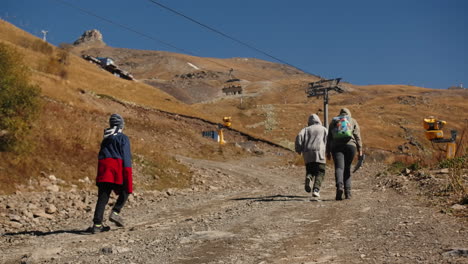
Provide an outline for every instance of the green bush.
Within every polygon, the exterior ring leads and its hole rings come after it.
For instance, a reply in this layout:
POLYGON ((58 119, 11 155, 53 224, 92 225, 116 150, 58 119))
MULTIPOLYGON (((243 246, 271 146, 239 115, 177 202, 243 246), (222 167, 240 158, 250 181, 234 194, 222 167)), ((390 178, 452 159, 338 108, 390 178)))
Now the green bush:
POLYGON ((393 173, 393 174, 402 172, 405 168, 407 168, 406 164, 400 161, 396 161, 389 165, 387 170, 391 173, 393 173))
POLYGON ((33 119, 37 114, 39 109, 39 99, 40 89, 36 86, 29 83, 29 73, 28 69, 23 63, 23 56, 15 49, 5 44, 0 43, 0 151, 15 151, 21 149, 22 145, 27 144, 24 138, 31 127, 31 123, 33 119))
POLYGON ((463 155, 465 156, 458 157, 451 159, 447 159, 440 162, 439 161, 438 167, 441 168, 468 168, 468 155, 463 155))

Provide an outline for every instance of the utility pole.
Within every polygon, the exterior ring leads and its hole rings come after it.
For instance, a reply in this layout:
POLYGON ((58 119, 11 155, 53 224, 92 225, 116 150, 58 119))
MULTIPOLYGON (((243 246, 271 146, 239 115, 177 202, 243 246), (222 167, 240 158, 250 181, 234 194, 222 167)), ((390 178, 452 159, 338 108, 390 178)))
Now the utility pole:
POLYGON ((343 93, 345 91, 337 84, 339 84, 342 78, 335 78, 337 79, 332 79, 316 81, 316 82, 309 83, 309 88, 308 86, 306 90, 307 96, 308 97, 318 96, 317 97, 323 96, 324 106, 324 125, 327 129, 328 127, 328 112, 329 94, 329 90, 333 90, 339 93, 343 93))
POLYGON ((43 35, 43 41, 46 42, 47 42, 46 36, 48 32, 49 31, 43 30, 41 31, 43 35))

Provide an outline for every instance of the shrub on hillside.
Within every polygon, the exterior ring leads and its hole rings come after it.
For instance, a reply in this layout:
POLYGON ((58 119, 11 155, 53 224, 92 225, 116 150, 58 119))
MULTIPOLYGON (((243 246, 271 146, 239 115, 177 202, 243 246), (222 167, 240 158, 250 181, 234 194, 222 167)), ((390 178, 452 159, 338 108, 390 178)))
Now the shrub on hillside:
POLYGON ((67 67, 70 63, 70 57, 69 59, 70 54, 69 49, 60 48, 55 56, 52 55, 42 60, 38 68, 40 71, 58 76, 62 78, 63 79, 67 79, 68 77, 68 72, 67 67))
POLYGON ((44 54, 48 55, 52 54, 53 50, 53 47, 48 43, 40 39, 35 39, 31 44, 31 49, 35 51, 40 52, 44 54))
POLYGON ((438 165, 439 168, 446 168, 450 169, 450 173, 448 174, 450 183, 450 188, 452 191, 460 196, 460 203, 464 204, 468 204, 468 188, 466 172, 468 168, 468 154, 463 156, 445 160, 441 161, 438 165))
POLYGON ((6 44, 0 43, 0 136, 0 151, 12 151, 20 150, 26 143, 24 138, 31 126, 31 121, 38 112, 39 106, 39 99, 40 89, 36 86, 29 83, 29 73, 27 68, 23 63, 22 55, 17 51, 6 44))
POLYGON ((30 49, 36 52, 38 52, 42 53, 46 55, 49 55, 53 53, 53 46, 46 42, 41 39, 36 39, 32 41, 28 38, 23 37, 16 41, 19 45, 27 49, 30 49))
POLYGON ((57 58, 60 64, 65 65, 69 65, 70 63, 70 52, 73 47, 71 44, 63 43, 62 42, 59 46, 59 50, 57 56, 57 58))
POLYGON ((48 60, 44 60, 38 69, 46 73, 52 74, 61 77, 62 79, 66 79, 68 77, 68 73, 64 65, 60 63, 59 58, 54 57, 50 57, 46 59, 48 60))

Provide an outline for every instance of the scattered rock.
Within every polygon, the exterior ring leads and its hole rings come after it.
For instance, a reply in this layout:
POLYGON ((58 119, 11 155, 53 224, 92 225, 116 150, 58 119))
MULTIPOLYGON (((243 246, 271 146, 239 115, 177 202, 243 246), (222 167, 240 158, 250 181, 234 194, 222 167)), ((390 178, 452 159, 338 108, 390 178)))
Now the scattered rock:
POLYGON ((57 209, 55 205, 51 204, 47 206, 45 210, 46 213, 49 214, 53 214, 57 212, 57 209))
POLYGON ((46 187, 46 190, 50 192, 59 192, 60 188, 58 185, 50 185, 46 187))
POLYGON ((40 217, 49 219, 53 219, 54 217, 53 215, 49 214, 48 214, 45 212, 40 210, 36 210, 38 211, 33 212, 33 216, 36 217, 40 217))
POLYGON ((450 172, 448 168, 444 168, 439 170, 433 171, 433 173, 438 174, 448 174, 450 172))
POLYGON ((101 253, 106 254, 111 254, 113 253, 113 249, 110 247, 103 247, 105 248, 101 248, 100 251, 101 253))
POLYGON ((9 217, 10 221, 19 222, 21 222, 21 219, 23 219, 19 216, 14 214, 10 214, 9 217))
POLYGON ((467 208, 463 205, 459 204, 454 204, 456 205, 451 206, 451 209, 456 210, 463 210, 467 208))
POLYGON ((117 253, 122 253, 129 252, 130 250, 129 248, 116 246, 115 247, 114 246, 112 250, 113 252, 115 251, 117 253))
POLYGON ((22 211, 22 215, 23 215, 28 218, 31 219, 35 218, 34 217, 33 214, 29 211, 25 209, 25 210, 22 211))
POLYGON ((89 184, 91 183, 91 180, 87 177, 86 177, 82 179, 77 180, 80 181, 78 182, 89 184))

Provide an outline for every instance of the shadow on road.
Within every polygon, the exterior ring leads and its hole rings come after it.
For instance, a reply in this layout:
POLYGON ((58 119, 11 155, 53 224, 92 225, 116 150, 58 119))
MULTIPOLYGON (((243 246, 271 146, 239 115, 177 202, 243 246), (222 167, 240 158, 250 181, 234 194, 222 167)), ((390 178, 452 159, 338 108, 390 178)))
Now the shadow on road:
MULTIPOLYGON (((289 201, 300 201, 302 202, 306 200, 307 201, 312 197, 308 196, 303 196, 287 195, 283 195, 279 194, 277 195, 270 196, 256 197, 251 197, 235 198, 230 200, 233 200, 238 201, 251 200, 255 202, 270 202, 289 201)), ((322 201, 328 201, 326 200, 319 200, 322 201)))
POLYGON ((21 235, 40 236, 45 236, 59 234, 68 233, 72 234, 85 235, 90 235, 91 233, 88 229, 82 230, 77 229, 74 229, 70 230, 59 230, 46 232, 40 231, 29 231, 15 232, 5 233, 0 236, 16 236, 21 235))

